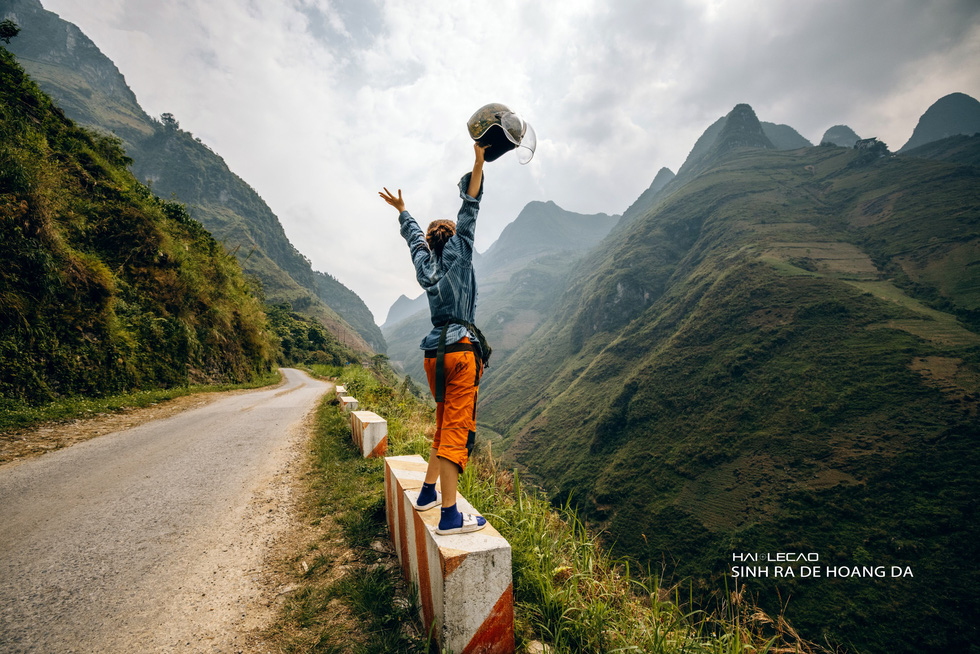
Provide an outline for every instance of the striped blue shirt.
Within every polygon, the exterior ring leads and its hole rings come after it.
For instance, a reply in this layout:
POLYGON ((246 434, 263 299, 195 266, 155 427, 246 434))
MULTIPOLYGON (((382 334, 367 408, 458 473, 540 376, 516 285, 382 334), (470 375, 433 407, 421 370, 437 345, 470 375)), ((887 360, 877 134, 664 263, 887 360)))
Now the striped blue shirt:
MULTIPOLYGON (((403 211, 399 216, 401 234, 408 244, 418 281, 427 294, 433 328, 420 343, 420 349, 436 349, 442 327, 452 317, 474 324, 477 298, 477 285, 472 263, 476 220, 483 191, 483 182, 475 199, 467 194, 471 173, 466 173, 459 182, 460 196, 462 200, 456 223, 456 232, 445 244, 441 257, 435 256, 429 249, 425 239, 425 234, 408 211, 403 211)), ((453 344, 467 336, 476 343, 476 336, 460 325, 450 325, 447 331, 446 344, 453 344)))

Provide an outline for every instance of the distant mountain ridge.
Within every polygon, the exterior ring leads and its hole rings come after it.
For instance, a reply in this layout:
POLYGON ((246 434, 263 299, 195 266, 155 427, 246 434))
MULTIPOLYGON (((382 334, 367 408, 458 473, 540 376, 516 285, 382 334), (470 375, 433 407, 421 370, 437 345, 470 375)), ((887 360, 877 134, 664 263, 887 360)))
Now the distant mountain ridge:
POLYGON ((813 147, 812 143, 793 128, 787 125, 781 124, 777 124, 761 121, 763 131, 777 150, 792 150, 807 147, 813 147))
POLYGON ((971 136, 958 135, 937 141, 933 141, 924 145, 906 151, 900 156, 907 157, 916 157, 970 165, 980 168, 980 134, 975 134, 971 136))
POLYGON ((490 273, 515 260, 533 258, 545 253, 566 250, 574 251, 586 249, 598 243, 621 217, 604 214, 585 215, 564 210, 552 201, 532 201, 525 206, 514 221, 508 224, 494 243, 482 255, 477 268, 490 273))
POLYGON ((980 635, 971 622, 976 551, 980 536, 970 519, 946 519, 974 502, 975 494, 957 481, 980 474, 980 459, 967 443, 979 430, 977 400, 980 390, 980 218, 975 209, 980 169, 972 165, 976 138, 952 137, 917 157, 867 157, 862 151, 840 148, 776 149, 749 106, 741 105, 703 134, 680 174, 666 185, 655 204, 591 249, 552 289, 546 317, 481 384, 481 420, 503 436, 508 459, 546 488, 555 502, 571 501, 623 551, 655 565, 670 560, 679 576, 725 575, 733 551, 778 551, 789 544, 841 564, 866 559, 934 570, 965 583, 929 595, 937 608, 927 646, 916 623, 917 597, 930 592, 925 577, 898 581, 879 592, 864 584, 745 581, 772 611, 790 594, 788 617, 805 635, 818 633, 863 651, 918 652, 963 650, 980 635), (916 503, 915 516, 900 508, 916 503), (854 618, 868 615, 874 628, 854 618))
POLYGON ((388 329, 420 310, 421 306, 418 302, 424 294, 423 293, 412 299, 403 294, 395 301, 389 309, 386 319, 382 326, 383 331, 388 329))
POLYGON ((646 212, 652 205, 654 201, 660 193, 676 176, 670 169, 665 167, 660 169, 649 187, 624 211, 621 223, 627 223, 646 212))
POLYGON ((172 193, 189 207, 192 215, 237 255, 245 270, 259 279, 270 302, 287 302, 295 309, 319 319, 346 344, 359 350, 384 352, 386 348, 383 335, 362 300, 331 276, 313 270, 308 259, 289 242, 277 217, 251 187, 226 167, 224 160, 180 127, 176 120, 161 123, 145 115, 119 71, 78 28, 43 9, 37 0, 9 0, 4 15, 13 17, 23 31, 9 46, 24 66, 76 121, 120 136, 133 163, 132 170, 141 179, 150 181, 155 192, 167 197, 172 193))

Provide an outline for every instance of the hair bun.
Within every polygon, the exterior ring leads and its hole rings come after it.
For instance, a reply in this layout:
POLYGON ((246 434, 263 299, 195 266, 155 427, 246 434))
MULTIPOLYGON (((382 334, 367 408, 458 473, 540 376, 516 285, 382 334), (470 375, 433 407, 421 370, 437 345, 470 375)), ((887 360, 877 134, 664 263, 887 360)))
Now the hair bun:
POLYGON ((431 251, 433 251, 437 256, 441 256, 443 248, 448 241, 455 233, 455 223, 448 220, 436 220, 429 224, 425 237, 431 251))

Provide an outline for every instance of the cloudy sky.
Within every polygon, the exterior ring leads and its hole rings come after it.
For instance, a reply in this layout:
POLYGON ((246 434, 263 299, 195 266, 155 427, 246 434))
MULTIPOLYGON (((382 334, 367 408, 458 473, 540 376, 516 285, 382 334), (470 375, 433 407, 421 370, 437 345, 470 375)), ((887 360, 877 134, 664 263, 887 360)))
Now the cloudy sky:
POLYGON ((789 124, 815 144, 829 126, 845 123, 863 137, 878 136, 895 151, 909 138, 919 116, 937 99, 956 90, 980 99, 980 2, 969 0, 571 0, 559 2, 439 0, 42 0, 43 6, 79 26, 115 62, 149 115, 172 112, 183 127, 210 146, 268 202, 298 250, 364 298, 379 324, 398 295, 419 295, 405 245, 399 237, 395 211, 376 196, 381 187, 402 188, 409 209, 423 225, 433 218, 455 217, 459 202, 455 183, 472 166, 472 147, 465 130, 466 119, 485 102, 503 102, 523 116, 538 132, 535 160, 521 167, 513 154, 487 165, 485 195, 477 235, 477 250, 484 251, 529 200, 548 200, 577 213, 621 213, 665 166, 676 172, 702 130, 741 101, 752 105, 761 120, 789 124))

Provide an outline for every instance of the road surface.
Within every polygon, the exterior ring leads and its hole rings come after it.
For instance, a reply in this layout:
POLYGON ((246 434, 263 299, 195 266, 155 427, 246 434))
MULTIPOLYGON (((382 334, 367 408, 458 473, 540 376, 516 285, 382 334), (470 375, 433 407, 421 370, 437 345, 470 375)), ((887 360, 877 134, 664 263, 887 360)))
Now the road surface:
POLYGON ((289 519, 282 518, 284 479, 300 448, 303 421, 330 386, 295 370, 283 369, 286 382, 278 387, 221 397, 217 402, 128 430, 107 435, 33 459, 0 467, 0 652, 234 652, 240 649, 242 631, 253 626, 261 563, 268 546, 289 519))

